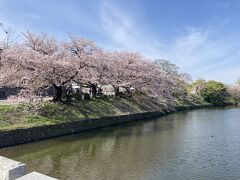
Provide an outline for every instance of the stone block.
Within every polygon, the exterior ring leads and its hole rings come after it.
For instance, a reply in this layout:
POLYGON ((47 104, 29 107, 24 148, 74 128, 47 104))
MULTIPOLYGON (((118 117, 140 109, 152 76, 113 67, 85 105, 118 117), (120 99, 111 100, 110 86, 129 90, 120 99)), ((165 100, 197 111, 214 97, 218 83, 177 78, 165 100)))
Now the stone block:
POLYGON ((17 179, 15 180, 58 180, 56 179, 45 175, 35 172, 31 172, 33 173, 28 174, 17 179))
POLYGON ((20 177, 25 175, 27 171, 27 168, 25 164, 0 156, 0 180, 13 180, 20 177))

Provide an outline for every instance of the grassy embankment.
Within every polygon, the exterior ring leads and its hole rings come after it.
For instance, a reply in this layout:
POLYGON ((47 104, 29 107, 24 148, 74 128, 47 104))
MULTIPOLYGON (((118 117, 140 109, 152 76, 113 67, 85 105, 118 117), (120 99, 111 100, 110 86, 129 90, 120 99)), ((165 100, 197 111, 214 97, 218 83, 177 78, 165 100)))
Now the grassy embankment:
MULTIPOLYGON (((54 124, 70 122, 82 120, 90 118, 98 118, 106 116, 111 116, 152 111, 162 111, 165 107, 154 100, 147 97, 142 96, 140 97, 135 97, 127 99, 121 98, 97 99, 88 100, 84 100, 77 102, 58 104, 50 102, 34 103, 23 104, 13 105, 0 105, 0 131, 10 130, 13 129, 33 127, 38 126, 54 124)), ((192 104, 181 102, 177 102, 178 106, 189 105, 202 105, 207 103, 198 99, 192 104)))

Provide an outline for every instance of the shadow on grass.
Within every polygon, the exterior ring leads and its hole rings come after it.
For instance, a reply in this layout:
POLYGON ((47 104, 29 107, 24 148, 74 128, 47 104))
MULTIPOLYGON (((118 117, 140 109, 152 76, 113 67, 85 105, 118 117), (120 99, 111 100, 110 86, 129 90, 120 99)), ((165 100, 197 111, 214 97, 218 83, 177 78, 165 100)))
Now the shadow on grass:
POLYGON ((112 98, 84 100, 77 102, 69 102, 59 103, 47 102, 36 104, 23 104, 15 107, 9 106, 4 107, 0 108, 0 126, 1 128, 9 126, 10 127, 16 126, 23 127, 62 123, 76 121, 92 118, 97 118, 109 116, 121 115, 126 114, 137 113, 146 111, 161 110, 161 106, 156 100, 152 99, 142 96, 143 97, 137 96, 139 97, 123 98, 112 98))
POLYGON ((48 102, 43 107, 38 110, 38 116, 40 116, 49 120, 56 123, 61 122, 77 121, 78 120, 92 118, 97 118, 106 116, 117 115, 122 113, 114 106, 113 105, 111 101, 103 100, 82 100, 84 101, 76 102, 66 102, 62 104, 56 104, 48 102))

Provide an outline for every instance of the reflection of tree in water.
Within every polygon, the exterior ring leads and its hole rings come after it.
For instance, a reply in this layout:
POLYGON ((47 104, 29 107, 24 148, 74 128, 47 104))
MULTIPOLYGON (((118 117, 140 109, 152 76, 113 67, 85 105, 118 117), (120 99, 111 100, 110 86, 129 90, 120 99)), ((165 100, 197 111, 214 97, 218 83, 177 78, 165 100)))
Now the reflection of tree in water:
POLYGON ((216 175, 214 172, 225 172, 220 176, 227 177, 230 175, 234 177, 239 177, 240 171, 238 171, 239 163, 236 158, 240 153, 235 149, 239 149, 238 125, 239 109, 234 111, 225 107, 225 112, 220 109, 212 108, 210 109, 196 110, 189 112, 184 112, 168 115, 157 120, 141 121, 102 129, 76 135, 28 144, 0 150, 1 155, 27 163, 31 171, 35 170, 48 175, 61 179, 147 179, 157 179, 161 178, 166 179, 194 179, 194 177, 204 177, 201 179, 207 179, 216 175), (227 121, 223 119, 221 125, 218 124, 222 117, 229 118, 227 121), (226 158, 232 160, 232 164, 226 164, 226 158), (217 162, 225 163, 218 166, 211 166, 217 162), (234 132, 236 136, 225 136, 234 132), (230 168, 234 170, 226 172, 225 168, 230 168), (216 134, 217 138, 211 137, 212 133, 216 134), (214 160, 209 164, 209 159, 214 160))
POLYGON ((61 179, 79 179, 80 176, 83 179, 93 179, 97 178, 108 179, 128 179, 132 176, 140 178, 151 166, 156 161, 158 161, 159 152, 167 150, 166 148, 162 147, 164 143, 168 147, 168 141, 170 136, 167 130, 173 128, 174 124, 171 122, 173 117, 170 115, 169 117, 161 120, 139 121, 136 125, 136 122, 118 126, 101 129, 87 133, 43 141, 36 143, 23 145, 18 147, 17 153, 14 148, 10 148, 6 151, 10 157, 14 157, 18 160, 26 163, 29 167, 29 171, 37 171, 61 179), (159 137, 158 131, 161 131, 161 137, 159 137), (146 156, 146 154, 151 154, 151 156, 146 156))

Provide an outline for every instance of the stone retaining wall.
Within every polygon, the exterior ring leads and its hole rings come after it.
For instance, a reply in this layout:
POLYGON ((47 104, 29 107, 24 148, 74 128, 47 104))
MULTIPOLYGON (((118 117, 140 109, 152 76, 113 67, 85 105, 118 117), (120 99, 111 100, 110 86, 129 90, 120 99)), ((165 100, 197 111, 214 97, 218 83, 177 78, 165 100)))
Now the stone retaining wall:
POLYGON ((126 122, 140 120, 150 118, 158 117, 164 114, 161 112, 147 112, 145 113, 133 114, 117 116, 107 117, 92 119, 83 120, 74 122, 58 124, 54 125, 48 125, 23 129, 19 129, 0 132, 0 148, 3 147, 26 143, 35 141, 64 135, 71 134, 101 127, 103 127, 126 122))
MULTIPOLYGON (((54 137, 66 135, 85 131, 97 128, 118 124, 133 121, 159 117, 171 113, 169 112, 163 112, 155 111, 153 112, 149 112, 133 114, 117 116, 105 117, 93 119, 88 119, 74 122, 58 124, 54 125, 48 125, 23 129, 19 129, 0 132, 0 148, 10 146, 41 140, 54 137)), ((190 106, 178 107, 177 111, 196 108, 209 107, 209 105, 205 106, 195 106, 194 107, 190 106)))

